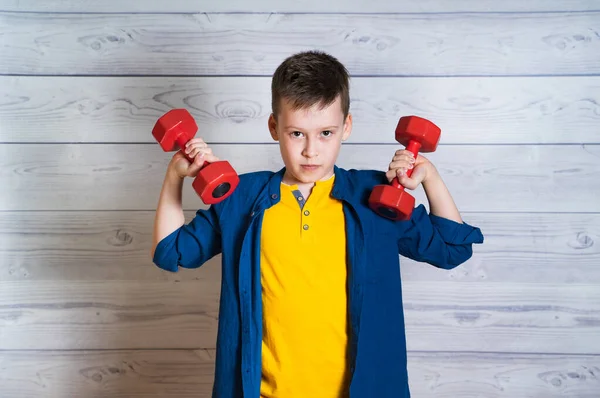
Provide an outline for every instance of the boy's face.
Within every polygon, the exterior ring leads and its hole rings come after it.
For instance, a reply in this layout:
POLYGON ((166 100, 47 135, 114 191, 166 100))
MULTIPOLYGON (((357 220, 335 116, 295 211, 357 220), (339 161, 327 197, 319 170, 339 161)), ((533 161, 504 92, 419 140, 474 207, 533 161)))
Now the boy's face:
POLYGON ((341 145, 350 135, 352 126, 352 118, 350 114, 344 119, 339 96, 330 106, 321 109, 318 104, 306 109, 293 110, 287 101, 283 100, 277 118, 272 114, 269 119, 269 129, 274 140, 279 142, 281 154, 286 168, 286 179, 289 184, 305 184, 328 178, 333 174, 333 169, 337 159, 341 145))

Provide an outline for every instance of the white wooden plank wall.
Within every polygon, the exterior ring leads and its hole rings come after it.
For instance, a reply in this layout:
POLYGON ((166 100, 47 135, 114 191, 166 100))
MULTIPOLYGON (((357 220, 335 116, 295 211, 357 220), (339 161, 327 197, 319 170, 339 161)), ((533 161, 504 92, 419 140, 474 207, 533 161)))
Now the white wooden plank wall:
MULTIPOLYGON (((396 147, 392 133, 399 116, 416 113, 437 122, 444 130, 439 150, 429 157, 437 164, 467 221, 482 227, 487 240, 466 264, 449 272, 406 260, 403 264, 411 388, 415 397, 600 397, 600 200, 600 38, 600 0, 342 1, 195 1, 189 0, 153 1, 0 0, 0 397, 209 397, 212 383, 220 273, 218 256, 200 270, 172 274, 158 270, 148 258, 154 209, 169 154, 162 153, 149 134, 156 119, 170 108, 187 107, 198 120, 204 138, 240 172, 281 168, 277 147, 269 139, 266 123, 270 111, 269 78, 277 64, 293 52, 317 47, 338 56, 352 72, 352 108, 355 132, 342 151, 340 166, 385 168, 396 147)), ((187 184, 184 199, 188 220, 201 205, 187 184)))

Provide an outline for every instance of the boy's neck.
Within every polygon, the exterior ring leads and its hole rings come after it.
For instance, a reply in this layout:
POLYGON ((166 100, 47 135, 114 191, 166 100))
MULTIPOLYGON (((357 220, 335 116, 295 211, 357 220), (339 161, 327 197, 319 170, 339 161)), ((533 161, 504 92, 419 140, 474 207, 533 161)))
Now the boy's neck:
MULTIPOLYGON (((282 182, 288 185, 297 185, 298 189, 306 200, 309 197, 313 187, 315 186, 315 182, 310 182, 304 183, 297 180, 291 175, 286 171, 283 177, 282 182)), ((331 170, 332 171, 319 180, 323 181, 327 180, 333 177, 335 171, 331 170)))

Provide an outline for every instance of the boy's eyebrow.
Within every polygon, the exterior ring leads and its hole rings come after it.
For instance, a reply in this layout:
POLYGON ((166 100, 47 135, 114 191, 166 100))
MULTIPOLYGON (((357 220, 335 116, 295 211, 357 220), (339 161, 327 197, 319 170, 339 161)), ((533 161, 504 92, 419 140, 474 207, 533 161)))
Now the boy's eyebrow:
MULTIPOLYGON (((321 131, 337 128, 339 127, 336 125, 330 125, 332 126, 321 127, 320 130, 321 131)), ((284 129, 289 130, 287 129, 303 130, 305 130, 304 129, 296 127, 296 126, 291 125, 289 126, 285 126, 284 129)))

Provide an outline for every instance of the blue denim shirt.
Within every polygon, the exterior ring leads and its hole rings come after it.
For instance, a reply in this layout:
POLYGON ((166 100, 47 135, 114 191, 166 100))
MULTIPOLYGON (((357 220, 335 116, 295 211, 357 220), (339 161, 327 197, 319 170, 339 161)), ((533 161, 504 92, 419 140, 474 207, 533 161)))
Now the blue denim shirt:
MULTIPOLYGON (((478 228, 428 214, 422 204, 415 208, 410 220, 394 222, 379 216, 368 207, 368 196, 375 185, 388 183, 384 172, 367 170, 345 170, 336 166, 332 196, 342 201, 346 223, 348 282, 348 314, 350 323, 349 364, 351 373, 350 398, 410 398, 407 370, 407 359, 399 255, 446 269, 454 268, 472 256, 472 243, 483 243, 483 235, 478 228)), ((164 238, 157 246, 153 262, 163 269, 175 272, 179 267, 197 268, 217 254, 222 253, 222 274, 213 398, 259 398, 261 375, 262 312, 260 265, 260 237, 264 211, 280 200, 280 185, 285 169, 276 172, 264 171, 241 175, 238 189, 225 201, 197 211, 193 220, 164 238)))

